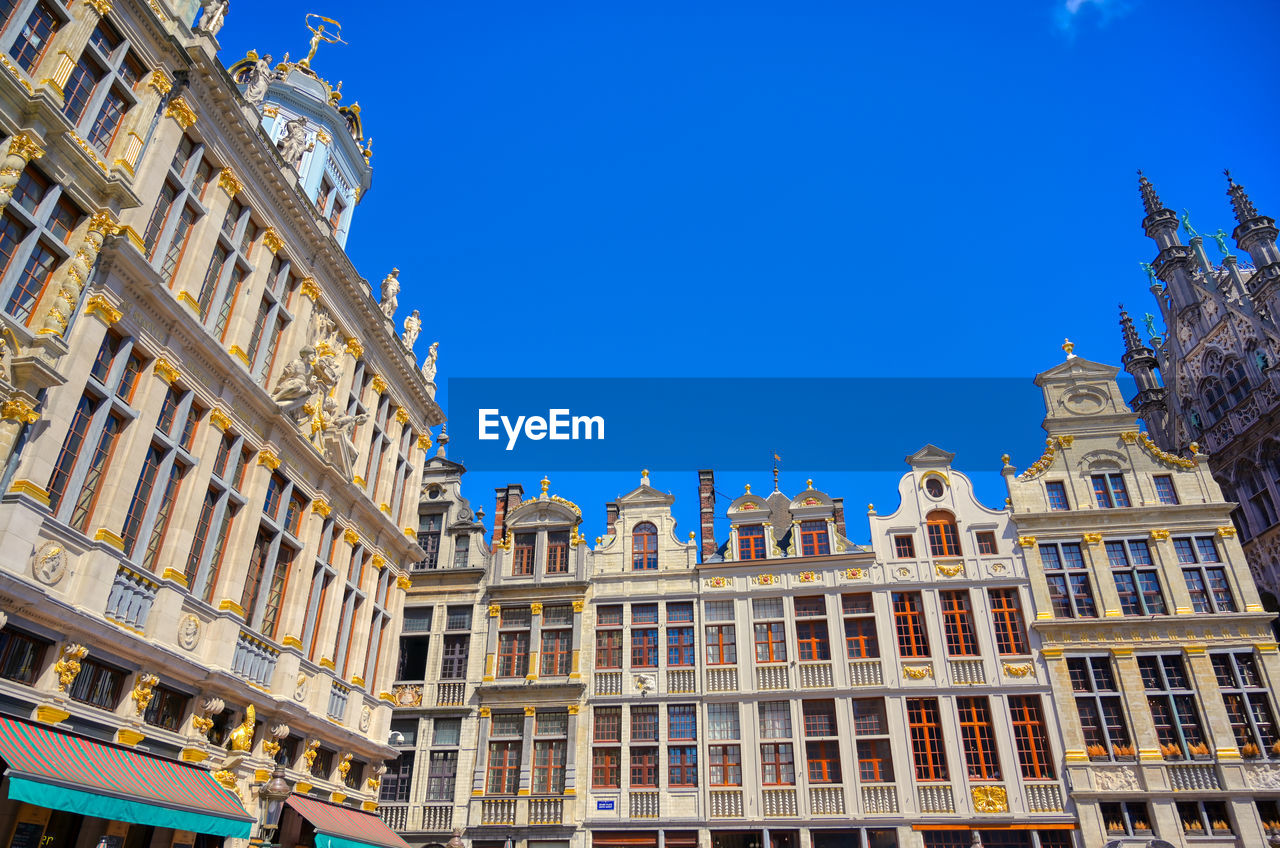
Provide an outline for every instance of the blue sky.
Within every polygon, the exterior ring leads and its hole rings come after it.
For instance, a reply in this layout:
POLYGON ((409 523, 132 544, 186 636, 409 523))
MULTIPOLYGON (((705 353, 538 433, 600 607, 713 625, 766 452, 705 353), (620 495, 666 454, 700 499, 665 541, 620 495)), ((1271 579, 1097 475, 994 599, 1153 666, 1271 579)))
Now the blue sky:
MULTIPOLYGON (((425 324, 419 348, 440 340, 440 376, 1025 376, 1061 362, 1064 335, 1088 358, 1118 363, 1117 302, 1139 314, 1154 310, 1139 263, 1155 253, 1141 232, 1135 168, 1143 167, 1171 208, 1188 208, 1198 230, 1233 229, 1221 168, 1229 166, 1263 212, 1280 218, 1274 37, 1280 17, 1275 3, 1121 0, 1019 0, 854 4, 829 0, 609 3, 584 2, 413 4, 307 4, 235 4, 221 36, 225 64, 249 50, 304 56, 308 10, 340 18, 348 45, 322 46, 313 67, 360 103, 373 146, 374 184, 355 216, 348 252, 368 279, 400 267, 402 311, 420 307, 425 324)), ((638 483, 637 471, 558 474, 549 468, 557 492, 583 505, 590 537, 603 528, 603 502, 638 483)), ((895 474, 834 474, 786 468, 782 485, 794 492, 809 475, 831 494, 887 511, 896 499, 895 474)), ((961 452, 956 464, 979 472, 979 493, 993 506, 1004 499, 998 457, 967 457, 948 435, 948 413, 922 401, 919 410, 888 410, 885 414, 937 416, 937 444, 961 452)), ((994 408, 981 413, 1006 430, 1016 466, 1033 463, 1043 439, 1038 420, 1005 421, 994 408)), ((676 494, 682 534, 696 527, 696 479, 692 471, 653 480, 676 494)), ((750 426, 750 406, 726 397, 726 422, 672 422, 694 441, 714 439, 717 426, 750 426)), ((505 476, 468 474, 464 491, 492 513, 492 490, 505 476)), ((756 490, 766 487, 770 452, 788 452, 762 434, 756 490)), ((851 536, 865 541, 864 509, 851 509, 851 536)), ((720 490, 733 497, 747 476, 721 475, 720 490)), ((514 479, 536 493, 537 474, 514 479)))

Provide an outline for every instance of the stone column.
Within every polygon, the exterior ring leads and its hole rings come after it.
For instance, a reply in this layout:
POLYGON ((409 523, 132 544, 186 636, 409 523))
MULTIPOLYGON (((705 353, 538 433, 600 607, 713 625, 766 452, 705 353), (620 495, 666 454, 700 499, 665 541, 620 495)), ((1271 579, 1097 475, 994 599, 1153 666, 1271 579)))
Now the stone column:
POLYGON ((536 602, 531 604, 531 623, 529 641, 529 661, 525 680, 536 680, 539 676, 540 641, 543 618, 543 604, 536 602))
POLYGON ((486 637, 486 650, 483 677, 483 681, 493 681, 495 677, 495 671, 496 654, 499 638, 499 625, 500 605, 491 603, 488 607, 488 631, 486 637))
POLYGON ((530 795, 532 782, 531 771, 533 760, 535 717, 536 709, 532 706, 525 706, 522 736, 521 757, 518 790, 518 795, 526 797, 530 795))
POLYGON ((113 215, 108 210, 100 210, 89 219, 87 228, 70 260, 63 265, 58 274, 47 288, 36 311, 43 313, 40 320, 38 334, 62 336, 67 328, 69 319, 77 308, 82 291, 106 237, 118 231, 113 215))
POLYGON ((578 704, 569 704, 567 708, 568 716, 567 722, 565 775, 563 795, 576 795, 576 766, 578 749, 577 740, 580 708, 578 704))
POLYGON ((476 745, 476 759, 473 777, 472 796, 483 796, 486 790, 485 775, 485 770, 488 753, 487 749, 491 718, 491 711, 489 707, 483 706, 478 709, 478 729, 476 745))
POLYGON ((569 679, 581 679, 580 664, 584 603, 584 599, 576 599, 572 601, 573 617, 573 627, 571 635, 571 665, 569 679))
POLYGON ((1203 644, 1187 644, 1182 647, 1189 670, 1189 676, 1199 691, 1208 746, 1219 761, 1240 760, 1241 754, 1236 745, 1235 737, 1210 659, 1203 644))
POLYGON ((20 178, 22 172, 31 160, 44 156, 44 151, 30 132, 20 132, 7 139, 3 158, 0 162, 0 212, 11 202, 13 192, 20 178))

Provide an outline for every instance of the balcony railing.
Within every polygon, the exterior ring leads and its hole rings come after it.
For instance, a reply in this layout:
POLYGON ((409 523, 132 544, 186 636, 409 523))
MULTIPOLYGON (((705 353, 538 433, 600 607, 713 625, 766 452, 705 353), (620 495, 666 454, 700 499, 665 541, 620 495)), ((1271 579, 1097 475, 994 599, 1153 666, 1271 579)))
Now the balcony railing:
POLYGON ((115 574, 104 614, 108 618, 132 628, 140 630, 144 627, 159 587, 158 584, 124 567, 120 567, 115 574))
POLYGON ((1029 811, 1036 812, 1060 812, 1064 811, 1063 793, 1060 785, 1054 781, 1049 783, 1025 783, 1024 787, 1029 811))
POLYGON ((457 682, 445 683, 437 683, 437 691, 436 706, 460 706, 465 702, 466 682, 457 682))
POLYGON ((1170 785, 1174 791, 1185 791, 1218 790, 1222 788, 1219 782, 1216 766, 1210 764, 1172 764, 1167 767, 1170 778, 1170 785))
POLYGON ((516 820, 516 799, 484 799, 482 803, 481 823, 485 825, 514 825, 516 820))
POLYGON ((660 809, 659 792, 639 792, 631 791, 629 795, 629 817, 635 819, 655 819, 659 817, 660 809))
POLYGON ((765 817, 793 817, 798 815, 796 789, 763 789, 763 808, 765 817))
POLYGON ((835 786, 810 787, 810 800, 811 812, 816 815, 845 815, 845 806, 843 788, 835 786))
POLYGON ((738 691, 737 672, 737 667, 729 667, 710 667, 707 674, 708 690, 714 692, 738 691))
POLYGON ((757 667, 757 689, 770 691, 790 689, 788 669, 786 665, 767 665, 757 667))
POLYGON ((279 651, 248 633, 241 631, 237 639, 232 664, 232 672, 264 687, 269 687, 274 673, 279 651))
POLYGON ((862 805, 864 812, 871 814, 879 813, 892 814, 899 812, 896 786, 890 784, 878 785, 862 785, 861 790, 862 805))
POLYGON ((529 806, 529 825, 557 825, 562 823, 563 815, 563 799, 557 798, 531 798, 529 806))
POLYGON ((981 684, 985 682, 984 662, 980 659, 954 659, 948 661, 953 682, 962 685, 968 685, 981 684))
POLYGON ((833 686, 832 667, 830 663, 802 663, 799 667, 799 675, 801 688, 829 688, 833 686))
POLYGON ((622 691, 622 673, 617 671, 608 671, 594 673, 594 694, 599 695, 620 695, 622 691))
POLYGON ((667 671, 667 692, 675 694, 688 694, 696 691, 696 672, 691 669, 674 669, 667 671))
POLYGON ((951 784, 926 784, 918 787, 919 808, 921 812, 939 813, 944 812, 954 812, 954 802, 951 784))
POLYGON ((712 818, 734 818, 743 816, 743 794, 741 790, 711 790, 710 795, 710 814, 712 818))
POLYGON ((350 689, 335 681, 331 685, 328 706, 328 717, 340 721, 345 717, 350 693, 350 689))
POLYGON ((876 659, 850 661, 849 666, 850 681, 853 686, 879 686, 883 684, 883 675, 880 660, 876 659))
POLYGON ((440 832, 449 832, 452 827, 453 805, 428 805, 423 808, 423 822, 422 827, 423 831, 440 832))

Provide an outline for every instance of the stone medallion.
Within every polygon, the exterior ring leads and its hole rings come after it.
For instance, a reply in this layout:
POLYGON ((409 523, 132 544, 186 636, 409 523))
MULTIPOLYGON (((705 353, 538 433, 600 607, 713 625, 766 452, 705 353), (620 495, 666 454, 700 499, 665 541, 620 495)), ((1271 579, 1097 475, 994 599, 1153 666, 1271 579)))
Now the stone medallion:
POLYGON ((201 633, 201 622, 196 615, 188 613, 179 620, 177 632, 177 643, 184 649, 190 651, 194 649, 199 642, 201 633))
POLYGON ((36 551, 32 561, 32 572, 35 579, 46 585, 53 585, 59 582, 66 572, 68 556, 65 549, 60 543, 49 541, 39 547, 36 551))

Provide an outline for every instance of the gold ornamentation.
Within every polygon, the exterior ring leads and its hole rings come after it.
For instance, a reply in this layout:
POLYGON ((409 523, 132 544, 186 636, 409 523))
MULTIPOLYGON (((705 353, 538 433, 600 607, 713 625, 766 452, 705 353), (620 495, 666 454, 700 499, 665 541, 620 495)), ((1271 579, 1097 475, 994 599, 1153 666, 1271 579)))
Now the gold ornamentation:
POLYGON ((346 528, 343 534, 343 538, 348 544, 355 545, 359 544, 360 538, 358 531, 353 528, 346 528))
POLYGON ((356 485, 362 488, 366 485, 366 481, 359 475, 354 475, 351 481, 356 485))
POLYGON ((327 500, 322 496, 317 495, 313 500, 311 506, 313 512, 323 517, 327 517, 331 512, 331 506, 327 500))
POLYGON ((318 750, 322 742, 317 739, 310 739, 303 754, 303 758, 305 765, 305 771, 310 775, 313 770, 315 761, 318 755, 318 750))
POLYGON ((1151 456, 1169 466, 1191 469, 1195 465, 1193 461, 1164 451, 1150 439, 1147 433, 1136 434, 1136 439, 1151 456))
POLYGON ((119 535, 105 527, 100 527, 95 532, 93 536, 93 541, 100 541, 118 550, 123 551, 124 547, 124 540, 119 535))
POLYGON ((429 434, 420 434, 417 439, 417 446, 424 451, 426 451, 430 449, 432 445, 432 441, 429 434))
POLYGON ((379 510, 389 515, 391 511, 390 504, 384 502, 379 505, 379 510))
POLYGON ((228 353, 240 359, 247 367, 251 365, 248 354, 239 345, 233 344, 228 349, 228 353))
POLYGON ((32 481, 23 479, 13 481, 10 491, 16 493, 26 495, 48 506, 50 503, 49 493, 44 489, 32 481))
POLYGON ((532 615, 542 615, 543 607, 543 603, 535 602, 530 605, 532 615))
POLYGON ((495 548, 501 549, 510 553, 513 543, 513 534, 509 527, 506 531, 502 540, 495 542, 495 548))
POLYGON ((1222 526, 1217 528, 1217 535, 1220 537, 1227 538, 1235 536, 1237 531, 1233 526, 1222 526))
POLYGON ((580 708, 578 704, 569 704, 567 707, 568 715, 578 715, 580 711, 580 708))
POLYGON ((1019 678, 1025 677, 1032 673, 1033 667, 1032 663, 1017 664, 1013 664, 1006 662, 1001 664, 1003 670, 1006 675, 1019 678))
POLYGON ((123 312, 115 307, 101 294, 95 294, 88 299, 85 308, 85 315, 99 315, 103 321, 109 325, 113 325, 121 320, 123 312))
POLYGON ((863 579, 868 576, 866 570, 861 568, 847 568, 844 572, 844 577, 847 579, 863 579))
POLYGON ((179 96, 171 100, 168 104, 164 113, 166 117, 170 117, 177 121, 184 130, 189 128, 196 123, 197 117, 195 113, 187 103, 183 97, 179 96))
POLYGON ((963 564, 951 564, 935 563, 935 571, 940 575, 948 577, 954 577, 961 573, 964 569, 963 564))
POLYGON ((581 613, 584 609, 585 601, 582 599, 574 599, 572 602, 572 608, 573 612, 577 613, 581 613))
POLYGON ((1028 480, 1037 476, 1047 470, 1052 466, 1055 456, 1056 450, 1054 438, 1047 438, 1045 450, 1039 459, 1019 475, 1019 479, 1028 480))
POLYGON ((491 716, 491 708, 487 706, 483 706, 479 708, 479 717, 486 718, 491 716))
POLYGON ((69 643, 63 647, 61 656, 53 668, 58 676, 60 691, 66 691, 74 681, 81 669, 80 661, 87 656, 88 650, 86 646, 76 643, 69 643))
POLYGON ((108 0, 86 0, 86 5, 92 8, 102 16, 109 14, 114 5, 108 0))
POLYGON ((726 588, 729 584, 728 578, 724 576, 717 576, 706 578, 705 585, 709 588, 726 588))
POLYGON ((138 715, 144 715, 153 697, 153 688, 160 682, 157 675, 146 673, 140 673, 137 677, 131 696, 135 704, 138 715))
POLYGON ((345 782, 350 772, 352 765, 352 760, 353 754, 349 752, 343 755, 342 759, 337 768, 339 774, 342 781, 345 782))
POLYGON ((768 585, 776 585, 778 582, 778 578, 776 575, 766 574, 760 574, 751 578, 751 582, 757 585, 765 586, 768 585))
POLYGON ((142 741, 146 738, 145 734, 133 729, 121 727, 116 730, 115 743, 128 747, 133 747, 142 741))
POLYGON ((420 706, 422 703, 422 686, 401 685, 394 687, 393 691, 394 703, 399 706, 420 706))
POLYGON ((70 712, 50 705, 39 705, 36 709, 36 720, 43 723, 58 724, 70 717, 70 712))
POLYGON ((224 411, 216 407, 209 413, 209 423, 214 427, 220 431, 225 432, 231 427, 231 420, 224 411))
POLYGON ((10 140, 6 155, 16 155, 27 161, 40 158, 44 155, 44 151, 31 136, 25 133, 19 133, 10 140))
POLYGON ((226 769, 220 769, 212 773, 213 778, 226 789, 240 798, 239 790, 234 772, 226 769))
POLYGON ((1098 533, 1083 533, 1083 539, 1087 544, 1094 545, 1098 544, 1102 542, 1102 534, 1098 533))
POLYGON ((354 358, 358 359, 363 355, 364 349, 360 341, 354 337, 348 337, 346 344, 346 349, 354 358))
POLYGON ((416 541, 416 534, 415 530, 411 527, 404 527, 403 530, 405 536, 412 541, 416 541))
POLYGON ((1001 786, 976 786, 971 789, 974 810, 981 813, 999 813, 1008 811, 1007 790, 1001 786))
POLYGON ((224 167, 219 174, 218 181, 218 185, 230 195, 234 196, 243 190, 243 184, 236 176, 233 170, 229 167, 224 167))
POLYGON ((1036 542, 1036 537, 1032 535, 1019 535, 1017 542, 1020 547, 1027 548, 1033 547, 1036 542))
POLYGON ((280 743, 271 738, 263 742, 263 751, 269 756, 273 758, 277 756, 280 750, 280 743))
POLYGON ((387 383, 381 375, 375 375, 370 382, 370 386, 376 393, 381 394, 387 389, 387 383))
POLYGON ((499 616, 501 608, 499 604, 491 604, 488 608, 488 616, 492 618, 499 616))
POLYGON ((372 556, 371 565, 377 570, 381 570, 386 564, 386 560, 383 555, 376 553, 372 556))
POLYGON ((31 424, 40 419, 40 415, 28 402, 21 398, 13 398, 0 405, 0 418, 17 421, 21 423, 31 424))
POLYGON ((1064 435, 1056 437, 1059 447, 1068 448, 1072 446, 1074 439, 1074 435, 1064 435))
POLYGON ((810 583, 817 582, 818 578, 817 574, 813 571, 807 571, 799 573, 798 580, 801 583, 810 583))
POLYGON ((281 460, 275 452, 269 448, 263 448, 258 452, 257 464, 268 467, 271 470, 277 470, 281 464, 281 460))
POLYGON ((283 242, 277 231, 272 227, 268 227, 263 234, 263 243, 272 254, 276 254, 283 246, 283 242))
POLYGON ((247 752, 252 749, 253 740, 256 723, 256 711, 253 705, 249 704, 246 708, 244 719, 231 733, 229 737, 230 751, 247 752))
POLYGON ((403 407, 399 407, 395 415, 395 420, 402 425, 408 424, 410 419, 409 415, 403 407))
POLYGON ((317 133, 317 138, 321 143, 325 144, 329 144, 332 140, 331 136, 327 132, 323 130, 319 130, 317 133))
POLYGON ((306 277, 301 282, 299 286, 299 290, 301 294, 309 298, 314 302, 319 300, 320 290, 314 277, 306 277))
POLYGON ((155 375, 171 385, 181 378, 181 372, 166 359, 162 357, 156 360, 154 366, 155 375))
POLYGON ((172 82, 162 67, 153 70, 148 86, 154 90, 162 96, 169 93, 172 88, 172 82))
POLYGON ((1162 541, 1170 539, 1170 531, 1167 529, 1152 529, 1150 532, 1150 538, 1157 541, 1162 541))
POLYGON ((410 578, 404 574, 399 574, 396 581, 397 587, 406 591, 411 588, 412 584, 410 578))
POLYGON ((201 735, 207 735, 214 725, 213 719, 195 714, 192 718, 193 727, 201 735))
POLYGON ((918 666, 902 665, 903 672, 907 677, 917 680, 927 678, 931 678, 934 676, 932 664, 928 665, 918 666))

